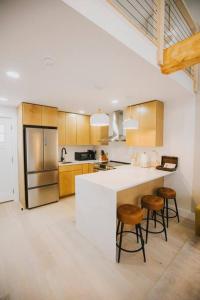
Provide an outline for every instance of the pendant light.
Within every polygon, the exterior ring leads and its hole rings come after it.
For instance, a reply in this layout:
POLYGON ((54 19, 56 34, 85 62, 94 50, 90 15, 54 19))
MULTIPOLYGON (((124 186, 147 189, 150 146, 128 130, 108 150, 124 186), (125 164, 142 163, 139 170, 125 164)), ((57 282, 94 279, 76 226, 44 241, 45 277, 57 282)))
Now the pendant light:
MULTIPOLYGON (((124 130, 129 129, 137 129, 139 128, 139 124, 138 120, 134 119, 130 118, 132 117, 128 117, 128 118, 123 121, 123 128, 124 130)), ((128 111, 129 116, 130 116, 131 112, 131 107, 127 108, 129 109, 129 113, 128 111)))
POLYGON ((102 110, 98 110, 98 112, 96 113, 91 115, 90 120, 90 125, 93 126, 109 126, 109 116, 101 111, 102 110))

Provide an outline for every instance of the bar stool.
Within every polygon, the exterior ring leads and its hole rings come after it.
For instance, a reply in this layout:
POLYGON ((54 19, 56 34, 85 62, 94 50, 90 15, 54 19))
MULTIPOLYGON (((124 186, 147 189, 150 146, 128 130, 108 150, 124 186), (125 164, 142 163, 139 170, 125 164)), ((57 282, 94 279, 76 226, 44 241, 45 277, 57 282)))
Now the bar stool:
POLYGON ((148 240, 148 233, 158 234, 164 232, 165 236, 165 240, 167 241, 167 234, 164 217, 164 199, 160 197, 153 195, 144 195, 141 200, 141 204, 142 208, 146 208, 147 210, 147 217, 142 220, 144 220, 148 221, 146 223, 146 228, 142 228, 145 232, 146 230, 146 244, 148 240), (154 226, 155 228, 157 223, 158 223, 162 225, 162 230, 158 231, 150 231, 149 228, 149 221, 152 220, 154 221, 154 226), (162 221, 157 220, 157 214, 160 212, 162 219, 162 221), (152 216, 150 218, 150 212, 152 212, 152 216))
POLYGON ((143 211, 140 207, 133 205, 129 204, 125 204, 118 207, 117 212, 118 223, 117 228, 117 236, 120 235, 119 244, 116 241, 116 245, 118 248, 118 256, 117 260, 118 264, 120 262, 121 250, 127 252, 134 253, 132 252, 137 252, 142 250, 143 254, 144 262, 146 262, 145 250, 144 245, 144 241, 141 228, 141 222, 143 218, 143 211), (137 249, 129 250, 122 248, 122 244, 123 234, 126 233, 131 233, 136 235, 137 237, 137 241, 138 243, 140 238, 141 245, 142 246, 137 249), (124 230, 124 225, 126 224, 135 226, 136 232, 129 230, 124 230), (121 223, 121 227, 120 229, 120 225, 121 223))
POLYGON ((165 212, 164 217, 166 218, 167 222, 167 228, 169 224, 169 218, 176 218, 176 216, 179 224, 179 214, 177 205, 176 196, 176 191, 171 188, 163 187, 162 187, 157 190, 158 197, 159 196, 164 198, 164 208, 165 212), (171 199, 174 200, 175 209, 169 208, 169 202, 167 202, 171 199), (169 211, 175 212, 174 213, 174 215, 170 216, 169 215, 169 211))

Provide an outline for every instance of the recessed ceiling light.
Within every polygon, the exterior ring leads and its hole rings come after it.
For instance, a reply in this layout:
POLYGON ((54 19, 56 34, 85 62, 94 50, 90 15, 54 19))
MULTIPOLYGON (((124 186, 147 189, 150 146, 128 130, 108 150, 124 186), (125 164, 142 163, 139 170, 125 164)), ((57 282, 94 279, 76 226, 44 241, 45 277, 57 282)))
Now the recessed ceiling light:
POLYGON ((0 101, 6 102, 7 100, 8 102, 8 99, 3 97, 0 97, 0 101))
POLYGON ((115 99, 113 101, 112 99, 112 104, 116 104, 119 103, 119 100, 115 99))
POLYGON ((18 72, 14 71, 7 71, 6 73, 8 77, 15 78, 13 79, 18 79, 20 76, 18 72))
POLYGON ((84 114, 86 112, 84 110, 80 110, 79 112, 80 114, 84 114))

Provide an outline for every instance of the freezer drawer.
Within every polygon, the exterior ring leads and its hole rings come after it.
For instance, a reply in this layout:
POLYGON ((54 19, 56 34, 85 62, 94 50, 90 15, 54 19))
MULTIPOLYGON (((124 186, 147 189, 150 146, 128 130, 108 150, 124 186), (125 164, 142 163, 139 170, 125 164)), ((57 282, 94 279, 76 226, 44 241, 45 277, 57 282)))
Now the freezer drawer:
POLYGON ((28 191, 28 208, 31 208, 54 202, 58 201, 59 197, 58 186, 58 184, 53 184, 55 185, 50 185, 48 186, 30 189, 28 191))
POLYGON ((28 174, 28 188, 40 186, 45 186, 43 185, 58 183, 58 171, 56 170, 52 171, 51 171, 36 173, 28 174))

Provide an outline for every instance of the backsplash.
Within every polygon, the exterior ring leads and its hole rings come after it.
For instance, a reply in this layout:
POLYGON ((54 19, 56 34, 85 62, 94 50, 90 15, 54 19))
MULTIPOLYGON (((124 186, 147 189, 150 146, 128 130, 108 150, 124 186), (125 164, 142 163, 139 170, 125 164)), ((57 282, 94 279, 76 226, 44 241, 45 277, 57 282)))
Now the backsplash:
POLYGON ((60 161, 61 155, 61 151, 62 147, 65 147, 67 151, 67 153, 66 157, 67 161, 72 161, 76 159, 74 158, 75 152, 87 152, 87 150, 92 149, 90 150, 94 150, 94 146, 70 146, 66 145, 68 146, 59 146, 58 156, 58 160, 60 161))
POLYGON ((163 147, 149 148, 151 147, 147 148, 131 147, 127 146, 125 142, 110 142, 109 145, 105 146, 100 146, 96 147, 97 153, 97 159, 100 152, 100 150, 104 150, 107 154, 108 153, 109 160, 112 160, 126 162, 130 163, 133 155, 137 153, 141 153, 145 152, 148 154, 150 161, 152 157, 155 156, 155 150, 156 152, 159 160, 159 162, 162 154, 163 156, 163 147))

